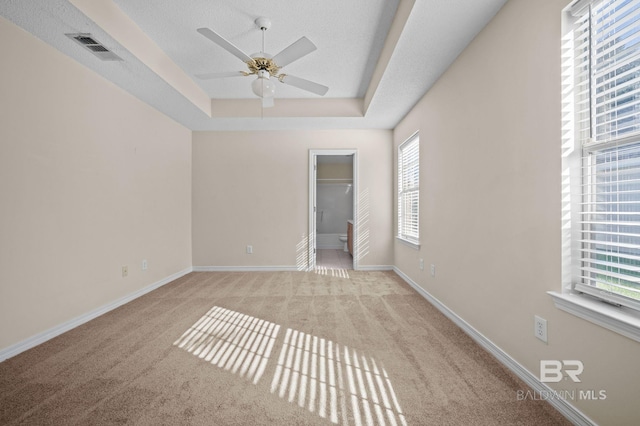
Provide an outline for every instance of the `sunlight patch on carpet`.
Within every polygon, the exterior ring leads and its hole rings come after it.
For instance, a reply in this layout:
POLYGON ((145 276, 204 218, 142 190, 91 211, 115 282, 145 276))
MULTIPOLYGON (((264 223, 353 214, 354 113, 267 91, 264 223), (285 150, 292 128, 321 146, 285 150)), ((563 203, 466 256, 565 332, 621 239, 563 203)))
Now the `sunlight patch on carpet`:
POLYGON ((334 268, 321 266, 317 266, 314 270, 315 273, 320 275, 343 278, 350 278, 347 269, 343 268, 334 268))
POLYGON ((264 372, 279 330, 280 326, 271 322, 219 307, 213 307, 179 338, 173 344, 208 362, 233 373, 252 380, 254 384, 258 383, 264 372))
MULTIPOLYGON (((355 350, 327 339, 288 328, 285 334, 271 383, 270 392, 287 401, 329 420, 335 424, 362 426, 407 426, 406 420, 386 370, 380 362, 355 350)), ((211 309, 175 341, 174 345, 216 366, 248 379, 257 384, 265 372, 281 326, 268 321, 216 306, 211 309)))
POLYGON ((348 425, 350 412, 356 426, 371 425, 407 425, 405 418, 386 370, 374 359, 363 355, 354 350, 325 339, 295 330, 287 329, 271 385, 271 392, 314 413, 336 424, 348 425))

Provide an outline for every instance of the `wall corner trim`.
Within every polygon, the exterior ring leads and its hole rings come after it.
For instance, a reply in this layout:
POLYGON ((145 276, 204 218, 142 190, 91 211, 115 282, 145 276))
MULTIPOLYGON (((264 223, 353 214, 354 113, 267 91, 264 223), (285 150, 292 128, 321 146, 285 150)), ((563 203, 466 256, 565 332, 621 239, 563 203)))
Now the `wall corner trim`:
MULTIPOLYGON (((415 290, 419 294, 459 327, 476 342, 491 354, 502 364, 514 373, 536 392, 542 393, 543 392, 553 393, 552 389, 544 383, 540 382, 538 378, 478 331, 411 279, 398 268, 394 266, 393 271, 415 290)), ((556 398, 551 398, 547 401, 565 417, 575 425, 586 426, 595 426, 596 424, 583 413, 568 402, 564 400, 556 398)))
POLYGON ((154 290, 179 278, 191 272, 194 268, 190 267, 173 274, 152 284, 82 315, 60 324, 43 332, 30 337, 22 341, 8 347, 0 350, 0 362, 17 355, 83 324, 125 304, 154 290))

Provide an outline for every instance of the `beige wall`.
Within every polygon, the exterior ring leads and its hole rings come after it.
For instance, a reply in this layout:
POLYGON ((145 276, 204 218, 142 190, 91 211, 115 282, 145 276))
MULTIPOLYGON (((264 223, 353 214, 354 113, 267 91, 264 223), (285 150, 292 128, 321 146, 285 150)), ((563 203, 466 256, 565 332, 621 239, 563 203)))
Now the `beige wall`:
POLYGON ((358 149, 358 174, 361 203, 369 215, 367 226, 369 230, 366 255, 360 259, 360 266, 392 265, 392 170, 391 157, 392 133, 384 130, 337 130, 331 131, 203 132, 193 132, 193 266, 292 267, 300 266, 299 257, 305 253, 304 238, 308 235, 309 149, 358 149), (246 254, 246 245, 253 245, 253 254, 246 254))
POLYGON ((571 402, 575 406, 601 425, 625 425, 637 423, 640 374, 636 364, 640 358, 640 344, 556 309, 546 291, 561 289, 560 130, 560 37, 561 9, 569 2, 554 0, 511 0, 505 6, 394 131, 394 143, 396 147, 416 130, 420 131, 421 166, 420 201, 421 250, 417 251, 399 243, 395 243, 395 265, 537 377, 540 359, 575 359, 584 361, 582 383, 561 382, 554 389, 606 390, 607 400, 571 402), (534 313, 548 320, 548 345, 533 336, 534 313), (436 264, 436 277, 430 277, 428 264, 436 264), (419 258, 425 259, 425 271, 419 271, 419 258))
POLYGON ((0 77, 0 350, 126 296, 191 266, 191 132, 7 21, 0 17, 0 50, 3 56, 0 77), (122 265, 129 267, 129 277, 121 278, 122 265), (148 271, 141 271, 142 259, 148 259, 148 271))

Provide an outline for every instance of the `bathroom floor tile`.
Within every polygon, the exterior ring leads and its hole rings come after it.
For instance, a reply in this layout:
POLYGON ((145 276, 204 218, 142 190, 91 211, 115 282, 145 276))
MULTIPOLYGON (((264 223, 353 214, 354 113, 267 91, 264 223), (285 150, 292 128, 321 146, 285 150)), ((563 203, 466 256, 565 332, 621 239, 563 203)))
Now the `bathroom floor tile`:
POLYGON ((353 260, 351 255, 347 252, 337 249, 318 249, 316 253, 316 267, 335 269, 342 269, 353 270, 353 260))

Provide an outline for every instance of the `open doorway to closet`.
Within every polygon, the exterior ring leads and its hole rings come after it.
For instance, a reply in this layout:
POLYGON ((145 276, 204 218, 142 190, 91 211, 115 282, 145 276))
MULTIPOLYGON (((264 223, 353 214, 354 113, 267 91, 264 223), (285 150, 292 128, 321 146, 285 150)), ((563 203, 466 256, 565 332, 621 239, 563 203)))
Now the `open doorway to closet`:
POLYGON ((309 261, 310 268, 318 273, 324 273, 332 275, 345 276, 348 270, 357 269, 357 228, 355 219, 357 215, 357 150, 310 150, 310 159, 309 242, 309 261))

